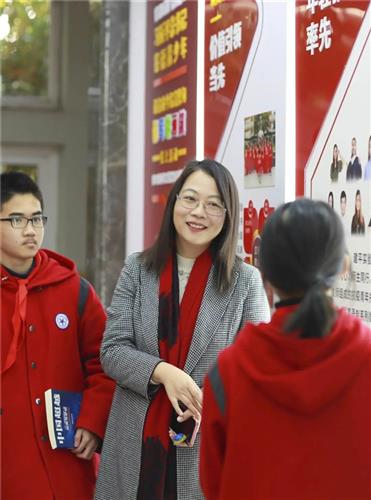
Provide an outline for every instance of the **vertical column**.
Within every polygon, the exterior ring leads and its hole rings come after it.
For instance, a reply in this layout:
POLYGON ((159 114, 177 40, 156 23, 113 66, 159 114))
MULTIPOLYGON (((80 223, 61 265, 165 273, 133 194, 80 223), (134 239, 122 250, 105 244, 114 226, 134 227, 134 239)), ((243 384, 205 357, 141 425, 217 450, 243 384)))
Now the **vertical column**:
POLYGON ((101 94, 99 114, 99 145, 96 190, 96 205, 89 207, 89 221, 95 225, 94 248, 90 248, 92 272, 97 291, 104 303, 109 304, 115 284, 124 260, 126 212, 127 150, 127 92, 128 84, 129 2, 115 1, 104 1, 102 21, 101 94))

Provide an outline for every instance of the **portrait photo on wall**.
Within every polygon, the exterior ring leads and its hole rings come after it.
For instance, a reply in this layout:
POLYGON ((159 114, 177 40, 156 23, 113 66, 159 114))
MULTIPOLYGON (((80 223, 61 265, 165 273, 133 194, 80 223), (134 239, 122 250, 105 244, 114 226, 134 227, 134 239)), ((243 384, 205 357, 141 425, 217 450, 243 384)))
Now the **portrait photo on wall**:
POLYGON ((365 163, 364 174, 364 180, 367 181, 371 181, 371 136, 370 134, 368 141, 368 153, 367 158, 368 160, 366 164, 365 163))
POLYGON ((336 144, 333 145, 332 160, 330 170, 330 177, 332 182, 337 182, 339 177, 339 173, 342 172, 343 168, 343 160, 340 153, 339 146, 336 144))
POLYGON ((333 210, 334 208, 334 196, 332 191, 330 191, 328 195, 328 204, 333 210))
POLYGON ((360 159, 357 152, 357 140, 354 136, 351 140, 351 153, 346 172, 346 180, 351 181, 356 180, 362 178, 362 168, 361 164, 360 159))
POLYGON ((346 214, 347 199, 346 192, 343 190, 342 189, 340 196, 340 213, 343 218, 346 214))
POLYGON ((361 193, 359 189, 357 189, 355 197, 355 209, 351 224, 351 235, 361 235, 365 234, 365 221, 362 209, 362 202, 361 193))
POLYGON ((244 188, 266 187, 275 185, 275 169, 276 163, 275 158, 276 154, 276 117, 274 111, 269 111, 244 118, 244 188))

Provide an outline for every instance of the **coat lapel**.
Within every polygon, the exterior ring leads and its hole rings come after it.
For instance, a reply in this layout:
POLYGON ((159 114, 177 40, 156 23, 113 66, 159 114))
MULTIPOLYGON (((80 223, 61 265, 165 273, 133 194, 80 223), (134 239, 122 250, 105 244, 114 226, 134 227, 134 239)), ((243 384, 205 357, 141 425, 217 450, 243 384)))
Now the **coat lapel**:
POLYGON ((227 292, 222 293, 218 292, 217 288, 216 271, 214 266, 212 266, 201 305, 194 332, 191 344, 184 369, 185 373, 191 373, 197 364, 213 337, 220 323, 230 301, 236 286, 238 277, 238 273, 236 269, 233 270, 232 282, 230 287, 227 292))
POLYGON ((141 300, 142 306, 140 310, 142 317, 142 324, 143 328, 142 333, 142 340, 146 346, 148 353, 155 356, 159 356, 158 341, 157 333, 158 325, 159 293, 159 279, 153 272, 143 271, 143 278, 141 282, 141 300))

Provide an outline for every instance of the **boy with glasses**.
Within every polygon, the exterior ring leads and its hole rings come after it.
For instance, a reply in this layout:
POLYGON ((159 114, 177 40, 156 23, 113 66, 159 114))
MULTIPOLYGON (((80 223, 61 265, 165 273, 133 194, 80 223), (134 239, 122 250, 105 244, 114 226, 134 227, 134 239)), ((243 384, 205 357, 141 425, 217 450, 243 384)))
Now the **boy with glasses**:
POLYGON ((113 391, 113 382, 103 374, 99 359, 99 350, 105 323, 105 312, 92 287, 79 276, 75 264, 67 258, 49 250, 41 249, 47 217, 43 213, 43 199, 39 188, 30 177, 21 173, 5 173, 0 176, 1 189, 0 224, 1 361, 2 388, 1 428, 2 452, 2 497, 9 499, 45 499, 66 498, 91 499, 94 493, 95 481, 94 453, 100 446, 104 433, 113 391), (82 392, 82 402, 77 424, 73 449, 52 449, 48 437, 44 393, 49 388, 71 391, 82 392))

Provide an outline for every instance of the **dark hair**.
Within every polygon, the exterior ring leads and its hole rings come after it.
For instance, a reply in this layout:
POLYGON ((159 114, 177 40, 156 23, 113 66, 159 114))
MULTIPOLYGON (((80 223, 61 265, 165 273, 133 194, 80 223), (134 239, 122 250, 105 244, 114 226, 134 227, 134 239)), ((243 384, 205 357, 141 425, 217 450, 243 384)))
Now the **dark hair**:
POLYGON ((42 211, 44 207, 43 197, 41 192, 39 188, 32 178, 25 174, 20 172, 7 172, 0 175, 1 192, 0 203, 2 208, 3 204, 9 201, 14 195, 21 194, 32 194, 40 203, 42 211))
POLYGON ((342 199, 346 199, 346 194, 344 190, 342 192, 341 190, 340 201, 342 199))
POLYGON ((330 202, 330 197, 331 199, 331 206, 333 209, 334 205, 334 196, 332 191, 331 190, 328 194, 328 202, 330 202))
POLYGON ((232 271, 236 258, 236 249, 238 233, 239 215, 239 200, 238 191, 234 180, 228 169, 216 161, 208 158, 201 161, 191 161, 187 164, 179 177, 174 184, 169 194, 158 237, 153 245, 141 254, 147 268, 160 273, 164 267, 169 256, 174 249, 176 238, 176 232, 173 221, 173 212, 177 194, 180 192, 187 178, 195 172, 200 170, 212 177, 215 181, 226 210, 224 225, 221 231, 211 243, 210 248, 217 273, 217 286, 220 291, 227 289, 231 283, 232 271))
POLYGON ((357 197, 359 196, 361 203, 362 201, 361 193, 359 189, 357 189, 355 196, 355 214, 359 216, 360 216, 362 209, 361 211, 361 206, 358 213, 357 208, 356 204, 357 202, 357 197))
POLYGON ((274 287, 292 297, 297 297, 301 299, 298 307, 290 317, 285 327, 286 331, 299 330, 301 338, 319 338, 324 336, 330 329, 335 316, 335 311, 331 298, 327 295, 327 291, 333 284, 337 275, 341 270, 346 249, 343 228, 340 218, 330 206, 323 202, 303 198, 280 206, 268 219, 263 230, 260 251, 260 265, 262 273, 264 279, 269 281, 274 287))
POLYGON ((371 160, 370 146, 371 140, 371 135, 370 135, 368 143, 368 160, 371 160))

